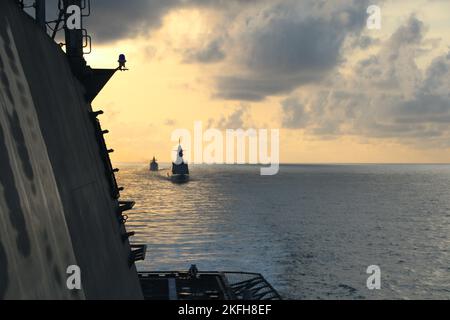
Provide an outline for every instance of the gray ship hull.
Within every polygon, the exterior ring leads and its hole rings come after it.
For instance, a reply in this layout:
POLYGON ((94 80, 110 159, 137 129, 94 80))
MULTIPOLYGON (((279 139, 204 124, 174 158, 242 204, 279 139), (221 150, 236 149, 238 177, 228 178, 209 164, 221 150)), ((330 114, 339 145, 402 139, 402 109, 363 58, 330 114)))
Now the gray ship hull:
POLYGON ((130 261, 131 250, 120 215, 120 204, 111 191, 111 180, 98 138, 98 133, 92 119, 92 108, 86 98, 86 90, 77 78, 73 75, 66 56, 59 46, 38 27, 33 19, 25 14, 14 0, 1 0, 0 5, 0 281, 0 299, 142 299, 143 297, 135 266, 130 261), (75 264, 81 268, 82 290, 69 290, 66 285, 67 267, 75 264))
POLYGON ((187 183, 189 180, 189 175, 183 174, 172 174, 170 177, 171 181, 174 183, 187 183))

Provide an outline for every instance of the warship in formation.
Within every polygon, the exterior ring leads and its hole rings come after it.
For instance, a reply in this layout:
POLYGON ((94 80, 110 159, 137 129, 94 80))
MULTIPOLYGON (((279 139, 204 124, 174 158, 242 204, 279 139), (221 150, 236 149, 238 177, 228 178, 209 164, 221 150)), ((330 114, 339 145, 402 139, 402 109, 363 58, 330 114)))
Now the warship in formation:
POLYGON ((177 157, 176 161, 172 163, 172 169, 170 179, 171 177, 172 182, 179 183, 184 183, 189 181, 189 168, 188 164, 184 161, 184 152, 181 145, 180 141, 177 152, 177 157))
POLYGON ((155 172, 159 171, 159 165, 155 157, 153 157, 152 161, 150 163, 149 170, 153 172, 155 172))
POLYGON ((47 21, 45 0, 36 0, 30 8, 33 12, 24 12, 24 1, 12 0, 0 0, 0 299, 138 299, 174 300, 207 299, 280 299, 279 295, 260 274, 233 272, 199 272, 196 268, 183 272, 138 271, 134 262, 145 258, 146 245, 129 242, 134 233, 126 228, 127 215, 134 205, 134 201, 121 199, 121 189, 115 175, 119 171, 111 164, 110 153, 114 151, 106 146, 105 137, 108 131, 103 128, 100 121, 103 111, 91 108, 93 100, 116 72, 125 69, 126 56, 120 55, 118 68, 100 69, 88 66, 84 57, 90 50, 91 44, 89 33, 84 28, 70 29, 65 23, 70 17, 68 7, 78 6, 85 17, 91 14, 91 0, 61 0, 58 7, 59 15, 55 21, 47 21), (81 269, 82 290, 70 290, 67 286, 68 271, 72 265, 81 269), (63 44, 55 42, 60 38, 65 39, 63 44))

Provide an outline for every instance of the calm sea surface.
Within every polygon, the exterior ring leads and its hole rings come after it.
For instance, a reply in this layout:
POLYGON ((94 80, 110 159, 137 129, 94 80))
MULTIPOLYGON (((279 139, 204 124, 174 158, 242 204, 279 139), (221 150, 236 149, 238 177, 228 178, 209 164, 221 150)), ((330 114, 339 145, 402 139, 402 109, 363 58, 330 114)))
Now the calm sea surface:
POLYGON ((121 199, 136 200, 135 210, 131 211, 127 229, 138 232, 132 241, 148 244, 147 258, 137 268, 162 271, 171 270, 187 270, 192 263, 202 270, 245 271, 262 273, 286 299, 390 299, 437 298, 450 299, 450 166, 407 165, 303 166, 282 166, 279 175, 271 177, 260 176, 258 167, 244 166, 203 166, 191 168, 192 181, 184 185, 176 185, 164 178, 165 172, 150 173, 145 165, 121 165, 121 171, 118 177, 120 184, 126 188, 121 199), (366 286, 368 265, 378 265, 381 269, 382 290, 369 291, 366 286))

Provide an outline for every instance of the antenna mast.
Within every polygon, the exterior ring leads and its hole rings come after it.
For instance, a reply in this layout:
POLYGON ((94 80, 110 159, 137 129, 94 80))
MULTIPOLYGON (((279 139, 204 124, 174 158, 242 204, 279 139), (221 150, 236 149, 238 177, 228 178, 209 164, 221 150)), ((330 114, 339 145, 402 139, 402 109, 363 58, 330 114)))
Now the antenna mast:
MULTIPOLYGON (((65 29, 66 53, 73 69, 76 74, 81 74, 86 66, 86 62, 83 56, 84 55, 83 48, 83 26, 79 29, 69 29, 65 24, 65 29)), ((82 9, 82 0, 63 0, 64 20, 67 21, 71 14, 68 11, 68 7, 75 6, 82 9)), ((82 25, 82 14, 80 17, 82 25)))
POLYGON ((35 15, 37 24, 45 31, 47 31, 46 22, 46 5, 45 0, 35 0, 35 15))

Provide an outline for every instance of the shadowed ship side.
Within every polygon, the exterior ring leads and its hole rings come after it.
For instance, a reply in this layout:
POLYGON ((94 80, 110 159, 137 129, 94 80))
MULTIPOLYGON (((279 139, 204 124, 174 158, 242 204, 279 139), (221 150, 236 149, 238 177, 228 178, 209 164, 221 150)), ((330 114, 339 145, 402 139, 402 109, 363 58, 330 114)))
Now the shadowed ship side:
MULTIPOLYGON (((96 71, 91 69, 91 76, 77 77, 68 57, 40 26, 19 7, 19 1, 3 0, 0 4, 0 234, 0 299, 142 299, 142 292, 134 264, 129 262, 132 254, 121 215, 118 193, 111 177, 109 157, 103 148, 99 126, 90 104, 91 93, 105 84, 95 80, 96 71), (82 276, 82 290, 69 291, 66 285, 66 271, 69 265, 79 265, 82 276)), ((76 4, 78 1, 65 1, 65 5, 76 4)), ((105 75, 104 71, 97 74, 105 75)))

